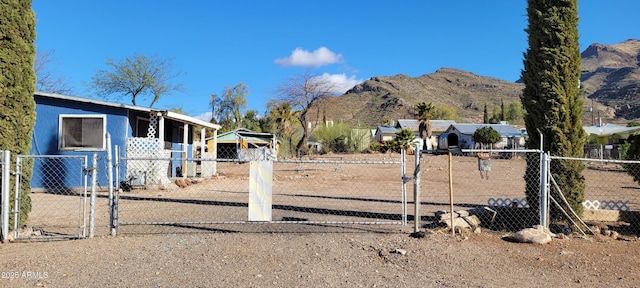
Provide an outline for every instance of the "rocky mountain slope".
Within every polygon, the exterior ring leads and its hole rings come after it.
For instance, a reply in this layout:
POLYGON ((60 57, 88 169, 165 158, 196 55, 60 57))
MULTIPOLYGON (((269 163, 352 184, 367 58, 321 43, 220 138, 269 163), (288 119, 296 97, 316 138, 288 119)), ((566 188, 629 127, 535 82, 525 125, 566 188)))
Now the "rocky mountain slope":
POLYGON ((600 103, 606 106, 607 117, 630 119, 640 118, 640 40, 631 39, 621 43, 612 45, 592 44, 582 53, 582 75, 581 80, 586 96, 595 103, 600 103))
MULTIPOLYGON (((505 105, 519 100, 524 85, 495 78, 478 75, 466 71, 449 68, 442 68, 433 73, 413 78, 402 74, 394 76, 382 76, 374 77, 354 87, 341 96, 330 99, 321 110, 326 118, 354 125, 375 126, 381 124, 385 119, 414 118, 414 106, 420 102, 431 102, 437 105, 447 105, 455 108, 464 122, 479 123, 483 120, 483 111, 485 102, 491 112, 493 107, 503 101, 505 105)), ((583 59, 581 83, 585 93, 584 125, 590 125, 593 118, 599 116, 608 122, 620 122, 640 118, 640 44, 640 40, 631 39, 622 43, 610 45, 592 44, 581 54, 583 59)))

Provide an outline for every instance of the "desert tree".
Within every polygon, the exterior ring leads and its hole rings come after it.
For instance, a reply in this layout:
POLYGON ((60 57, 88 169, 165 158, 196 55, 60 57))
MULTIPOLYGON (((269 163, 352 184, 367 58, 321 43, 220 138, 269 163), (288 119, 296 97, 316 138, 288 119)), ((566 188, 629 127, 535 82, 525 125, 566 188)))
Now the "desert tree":
POLYGON ((521 124, 523 123, 524 111, 522 107, 522 103, 520 101, 516 101, 511 103, 510 103, 508 107, 508 111, 506 116, 508 121, 513 124, 521 124))
MULTIPOLYGON (((551 155, 567 157, 582 157, 587 135, 582 126, 582 103, 579 85, 581 59, 578 41, 578 7, 577 0, 528 0, 527 12, 528 16, 528 48, 524 54, 522 76, 525 86, 521 100, 523 107, 526 111, 524 118, 525 124, 529 137, 526 143, 527 148, 536 149, 540 147, 540 139, 537 135, 543 135, 542 148, 551 155)), ((584 190, 583 161, 557 160, 551 166, 551 174, 571 207, 579 216, 583 210, 584 190)), ((535 209, 539 208, 539 181, 530 181, 539 177, 539 158, 530 154, 527 158, 527 167, 525 173, 527 199, 530 206, 535 209)), ((551 214, 554 220, 561 216, 559 209, 552 205, 551 214)))
POLYGON ((209 107, 211 108, 211 118, 209 122, 212 123, 217 124, 218 122, 215 117, 216 110, 217 106, 217 94, 214 93, 210 95, 209 107))
POLYGON ((478 129, 473 133, 472 138, 474 142, 482 144, 483 146, 489 144, 487 145, 492 145, 501 141, 501 136, 498 131, 489 126, 485 126, 478 129))
POLYGON ((260 124, 260 118, 257 111, 252 109, 250 109, 245 112, 242 119, 243 127, 256 132, 263 132, 261 127, 260 124))
POLYGON ((275 124, 276 130, 276 135, 288 143, 288 151, 290 152, 294 151, 293 142, 293 138, 295 131, 293 128, 294 121, 297 121, 297 118, 299 111, 293 110, 289 102, 269 102, 272 107, 269 111, 269 116, 275 124))
MULTIPOLYGON (((12 167, 15 167, 16 155, 22 155, 29 154, 31 147, 32 133, 35 123, 35 106, 34 95, 36 84, 35 63, 36 51, 34 42, 36 37, 35 27, 36 23, 35 17, 30 1, 20 0, 3 0, 0 6, 0 68, 1 72, 0 77, 0 122, 0 150, 8 150, 11 154, 12 167)), ((29 194, 33 166, 31 161, 24 161, 19 171, 20 175, 20 196, 17 202, 19 207, 15 207, 14 200, 10 201, 10 210, 19 209, 19 227, 26 223, 31 207, 29 194)), ((10 213, 9 226, 13 225, 15 221, 13 213, 10 213)), ((11 188, 10 199, 14 199, 15 191, 11 188)))
POLYGON ((229 86, 225 87, 220 98, 212 97, 212 101, 216 102, 211 104, 218 109, 218 115, 224 131, 229 131, 241 127, 243 118, 242 111, 247 108, 247 97, 249 93, 249 88, 243 83, 241 82, 233 87, 229 86))
POLYGON ((60 94, 70 94, 74 92, 71 86, 62 74, 57 73, 53 67, 55 59, 55 51, 52 50, 37 53, 35 60, 34 67, 36 78, 36 91, 60 94))
POLYGON ((435 106, 431 114, 431 120, 453 120, 459 122, 461 121, 461 119, 455 108, 449 105, 443 104, 435 106))
POLYGON ((276 92, 282 101, 290 103, 290 106, 298 111, 297 118, 302 127, 302 134, 300 139, 296 146, 296 156, 301 157, 306 147, 306 142, 313 128, 308 118, 312 109, 318 110, 322 102, 329 97, 335 94, 335 85, 330 81, 308 71, 296 75, 279 84, 276 92))
POLYGON ((92 77, 90 88, 95 91, 97 95, 106 99, 115 99, 120 100, 124 97, 130 97, 131 103, 135 106, 142 97, 151 98, 149 106, 150 108, 163 96, 182 91, 182 84, 171 82, 176 78, 182 75, 182 73, 174 71, 174 64, 172 58, 162 58, 156 55, 150 56, 142 54, 135 54, 121 60, 117 60, 110 58, 106 61, 109 68, 100 70, 92 77))

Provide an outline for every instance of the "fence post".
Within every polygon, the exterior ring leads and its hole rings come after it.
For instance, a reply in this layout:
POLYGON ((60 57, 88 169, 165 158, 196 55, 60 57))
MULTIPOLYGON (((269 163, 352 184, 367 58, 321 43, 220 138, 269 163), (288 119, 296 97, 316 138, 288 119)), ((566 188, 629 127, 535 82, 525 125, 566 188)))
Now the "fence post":
POLYGON ((109 204, 110 219, 109 223, 112 237, 115 234, 113 222, 114 220, 113 210, 114 198, 113 170, 112 160, 111 139, 110 133, 106 132, 107 158, 107 174, 108 182, 109 204))
POLYGON ((421 205, 420 196, 420 166, 421 150, 418 143, 414 151, 415 157, 414 185, 414 232, 420 232, 420 218, 421 220, 420 211, 420 203, 421 205))
POLYGON ((401 159, 402 181, 402 214, 402 224, 403 226, 407 224, 407 196, 406 185, 408 178, 407 180, 406 173, 406 149, 401 149, 401 159))
POLYGON ((115 178, 116 187, 114 193, 114 198, 113 205, 111 208, 112 221, 112 225, 111 236, 117 236, 118 220, 118 207, 119 203, 120 183, 120 167, 119 148, 116 144, 114 147, 115 160, 114 161, 115 173, 114 180, 115 178))
POLYGON ((20 155, 16 155, 16 166, 14 182, 15 182, 14 202, 14 206, 13 210, 14 214, 13 224, 14 234, 14 239, 18 238, 18 228, 20 208, 19 202, 20 192, 20 185, 22 169, 22 159, 20 155))
POLYGON ((89 238, 94 238, 95 216, 96 195, 97 169, 97 153, 94 153, 92 158, 91 177, 91 183, 90 206, 90 211, 89 238))
POLYGON ((549 204, 548 193, 548 182, 549 182, 548 178, 549 164, 548 157, 547 153, 541 152, 540 155, 541 159, 540 172, 540 201, 539 205, 540 209, 540 225, 545 228, 549 228, 548 217, 549 213, 548 208, 549 204))
POLYGON ((9 216, 10 186, 10 151, 6 150, 7 151, 2 151, 2 188, 1 186, 2 213, 1 217, 2 223, 2 243, 8 243, 9 223, 9 216))

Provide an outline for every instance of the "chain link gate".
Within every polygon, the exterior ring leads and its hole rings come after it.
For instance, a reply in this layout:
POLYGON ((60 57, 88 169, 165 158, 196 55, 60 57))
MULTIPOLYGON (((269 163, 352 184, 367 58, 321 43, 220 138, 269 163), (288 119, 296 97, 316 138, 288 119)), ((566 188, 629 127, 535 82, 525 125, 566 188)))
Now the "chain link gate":
POLYGON ((87 168, 87 156, 37 155, 18 155, 16 161, 16 182, 14 197, 14 223, 13 232, 14 239, 59 238, 83 238, 87 236, 88 219, 87 168), (33 167, 30 193, 29 194, 31 210, 23 227, 17 227, 20 222, 20 209, 26 209, 18 204, 22 193, 24 193, 22 185, 29 185, 29 183, 22 183, 21 176, 22 167, 28 165, 33 167))
MULTIPOLYGON (((199 158, 194 159, 161 157, 125 157, 116 159, 116 175, 126 175, 130 173, 121 169, 134 169, 141 178, 124 179, 115 197, 117 233, 133 233, 137 234, 209 231, 277 232, 281 231, 314 232, 345 231, 344 229, 372 230, 391 225, 401 225, 406 223, 406 199, 403 186, 403 162, 398 155, 339 154, 309 157, 292 160, 260 161, 241 161, 237 159, 199 158), (148 176, 158 171, 153 167, 171 166, 171 163, 195 163, 200 174, 171 178, 171 183, 165 184, 148 176), (270 191, 253 191, 251 186, 254 182, 271 180, 270 191), (259 218, 252 218, 251 213, 256 212, 251 206, 257 200, 258 214, 259 218), (264 179, 255 179, 256 175, 263 175, 264 179), (255 166, 266 165, 271 167, 251 168, 255 166), (154 168, 153 173, 147 172, 146 168, 154 168)), ((154 176, 166 179, 165 174, 154 176)))
POLYGON ((536 150, 463 150, 457 156, 447 153, 433 153, 436 151, 425 151, 408 165, 416 164, 417 181, 416 186, 417 191, 415 195, 419 201, 416 210, 420 216, 414 230, 418 231, 421 227, 430 228, 457 226, 471 228, 482 227, 499 231, 516 231, 540 223, 540 214, 539 205, 529 205, 525 191, 526 182, 540 184, 539 168, 534 175, 525 173, 528 160, 539 167, 541 153, 536 150), (482 159, 478 157, 477 152, 491 152, 491 159, 482 159), (481 164, 489 164, 488 172, 481 164))

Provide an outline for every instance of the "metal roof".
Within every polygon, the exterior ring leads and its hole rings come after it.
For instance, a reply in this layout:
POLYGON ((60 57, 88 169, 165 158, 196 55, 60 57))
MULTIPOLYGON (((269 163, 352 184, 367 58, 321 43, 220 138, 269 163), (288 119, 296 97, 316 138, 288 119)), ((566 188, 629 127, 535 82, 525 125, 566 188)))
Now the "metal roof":
POLYGON ((377 131, 378 129, 382 134, 391 133, 392 134, 397 132, 398 130, 398 129, 394 127, 384 126, 378 126, 377 131))
POLYGON ((623 134, 632 133, 636 131, 640 130, 640 126, 630 127, 623 126, 614 124, 606 124, 598 126, 590 126, 584 127, 585 132, 590 135, 603 136, 610 136, 616 134, 623 134))
POLYGON ((145 107, 110 102, 87 98, 42 92, 35 91, 34 96, 58 99, 68 101, 85 103, 109 107, 113 107, 144 112, 156 112, 161 113, 163 117, 183 123, 200 126, 217 130, 221 128, 221 126, 217 124, 213 124, 196 118, 166 110, 161 110, 145 107))
POLYGON ((472 135, 476 130, 487 126, 492 128, 498 132, 502 137, 519 137, 524 135, 512 126, 504 124, 464 124, 458 123, 456 124, 452 124, 447 131, 449 132, 453 129, 457 129, 461 134, 468 135, 472 135))
MULTIPOLYGON (((272 142, 274 135, 269 133, 264 133, 252 131, 248 129, 244 128, 238 128, 238 129, 226 132, 219 135, 216 138, 218 142, 230 141, 233 142, 237 141, 237 139, 242 138, 250 142, 272 142)), ((214 138, 213 137, 204 139, 208 141, 214 138)))
MULTIPOLYGON (((440 133, 446 131, 450 125, 457 123, 455 120, 430 120, 432 132, 440 133)), ((415 119, 398 119, 396 127, 404 129, 408 129, 412 131, 419 131, 419 125, 420 121, 415 119)))
POLYGON ((419 121, 414 119, 398 119, 397 122, 396 128, 408 129, 412 131, 418 131, 419 129, 419 121))
POLYGON ((443 132, 447 130, 450 126, 456 123, 455 120, 430 120, 431 124, 431 128, 432 132, 443 132))

